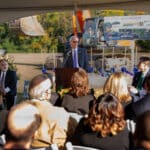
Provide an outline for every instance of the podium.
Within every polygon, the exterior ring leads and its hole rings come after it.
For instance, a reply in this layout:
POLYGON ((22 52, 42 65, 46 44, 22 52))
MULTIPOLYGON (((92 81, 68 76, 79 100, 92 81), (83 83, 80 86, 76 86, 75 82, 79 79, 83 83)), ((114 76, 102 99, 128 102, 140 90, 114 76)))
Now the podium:
POLYGON ((80 69, 76 68, 56 68, 55 70, 56 84, 56 91, 57 91, 62 88, 69 88, 70 87, 71 79, 72 75, 80 69))

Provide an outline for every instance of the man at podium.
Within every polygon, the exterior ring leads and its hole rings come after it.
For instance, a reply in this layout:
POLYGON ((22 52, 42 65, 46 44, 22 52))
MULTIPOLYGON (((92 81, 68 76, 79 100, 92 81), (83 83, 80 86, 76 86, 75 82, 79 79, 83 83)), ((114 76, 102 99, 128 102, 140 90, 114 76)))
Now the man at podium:
POLYGON ((66 54, 65 58, 64 59, 64 67, 71 68, 78 68, 80 67, 84 69, 88 72, 89 69, 88 56, 87 52, 85 48, 82 48, 78 47, 79 39, 77 36, 72 36, 70 39, 70 49, 66 54))

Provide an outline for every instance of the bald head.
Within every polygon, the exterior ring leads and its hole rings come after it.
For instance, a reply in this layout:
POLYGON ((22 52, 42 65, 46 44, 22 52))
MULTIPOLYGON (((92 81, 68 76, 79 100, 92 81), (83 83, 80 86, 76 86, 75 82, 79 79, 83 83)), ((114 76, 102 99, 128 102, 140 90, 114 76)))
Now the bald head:
POLYGON ((7 132, 6 136, 7 140, 11 140, 13 139, 21 141, 21 140, 25 141, 31 139, 35 132, 39 127, 41 123, 41 117, 38 108, 36 108, 30 101, 26 101, 17 105, 13 106, 8 115, 7 122, 7 132))

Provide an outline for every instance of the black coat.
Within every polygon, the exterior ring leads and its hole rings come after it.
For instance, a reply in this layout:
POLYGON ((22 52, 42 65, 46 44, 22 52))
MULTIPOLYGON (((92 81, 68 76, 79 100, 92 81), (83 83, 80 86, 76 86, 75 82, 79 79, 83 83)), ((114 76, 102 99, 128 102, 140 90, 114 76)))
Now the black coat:
MULTIPOLYGON (((17 78, 16 71, 13 71, 8 69, 6 73, 5 80, 5 88, 8 87, 9 87, 10 91, 7 93, 6 94, 4 97, 6 101, 6 106, 8 110, 14 105, 14 102, 17 91, 17 78)), ((1 75, 1 70, 0 73, 1 75)))
POLYGON ((76 130, 72 139, 72 143, 75 145, 79 145, 84 146, 91 147, 103 150, 128 150, 130 146, 130 134, 126 128, 122 131, 118 133, 118 134, 114 136, 100 137, 98 133, 91 130, 89 126, 88 125, 84 125, 84 119, 82 119, 79 123, 79 124, 76 129, 76 130))
MULTIPOLYGON (((142 71, 138 72, 134 75, 132 85, 135 87, 137 87, 139 81, 141 77, 142 72, 140 72, 142 71)), ((150 75, 150 68, 149 70, 144 78, 142 85, 143 89, 144 87, 144 85, 146 77, 150 75)))
POLYGON ((150 110, 150 94, 148 94, 143 97, 143 98, 136 102, 132 104, 132 108, 136 116, 136 117, 143 113, 144 112, 150 110))

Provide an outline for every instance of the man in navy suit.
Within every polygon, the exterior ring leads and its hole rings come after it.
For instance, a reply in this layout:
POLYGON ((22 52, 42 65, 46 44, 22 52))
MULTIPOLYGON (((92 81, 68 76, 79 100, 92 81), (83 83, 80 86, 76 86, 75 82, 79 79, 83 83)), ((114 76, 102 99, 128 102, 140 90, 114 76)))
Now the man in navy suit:
POLYGON ((88 56, 87 52, 85 48, 82 48, 78 47, 79 39, 77 36, 72 36, 70 39, 70 49, 66 54, 64 61, 64 67, 73 68, 78 68, 80 67, 84 69, 88 72, 89 70, 88 56))
POLYGON ((16 71, 10 70, 9 67, 8 61, 5 59, 1 59, 0 62, 0 93, 3 97, 3 98, 5 101, 7 110, 11 110, 10 109, 14 104, 15 97, 17 92, 17 80, 16 71))
POLYGON ((130 87, 130 91, 135 94, 139 96, 139 98, 142 98, 145 94, 145 81, 146 77, 150 75, 150 58, 145 56, 143 56, 142 58, 141 56, 138 66, 139 72, 136 73, 133 78, 132 87, 130 87))

